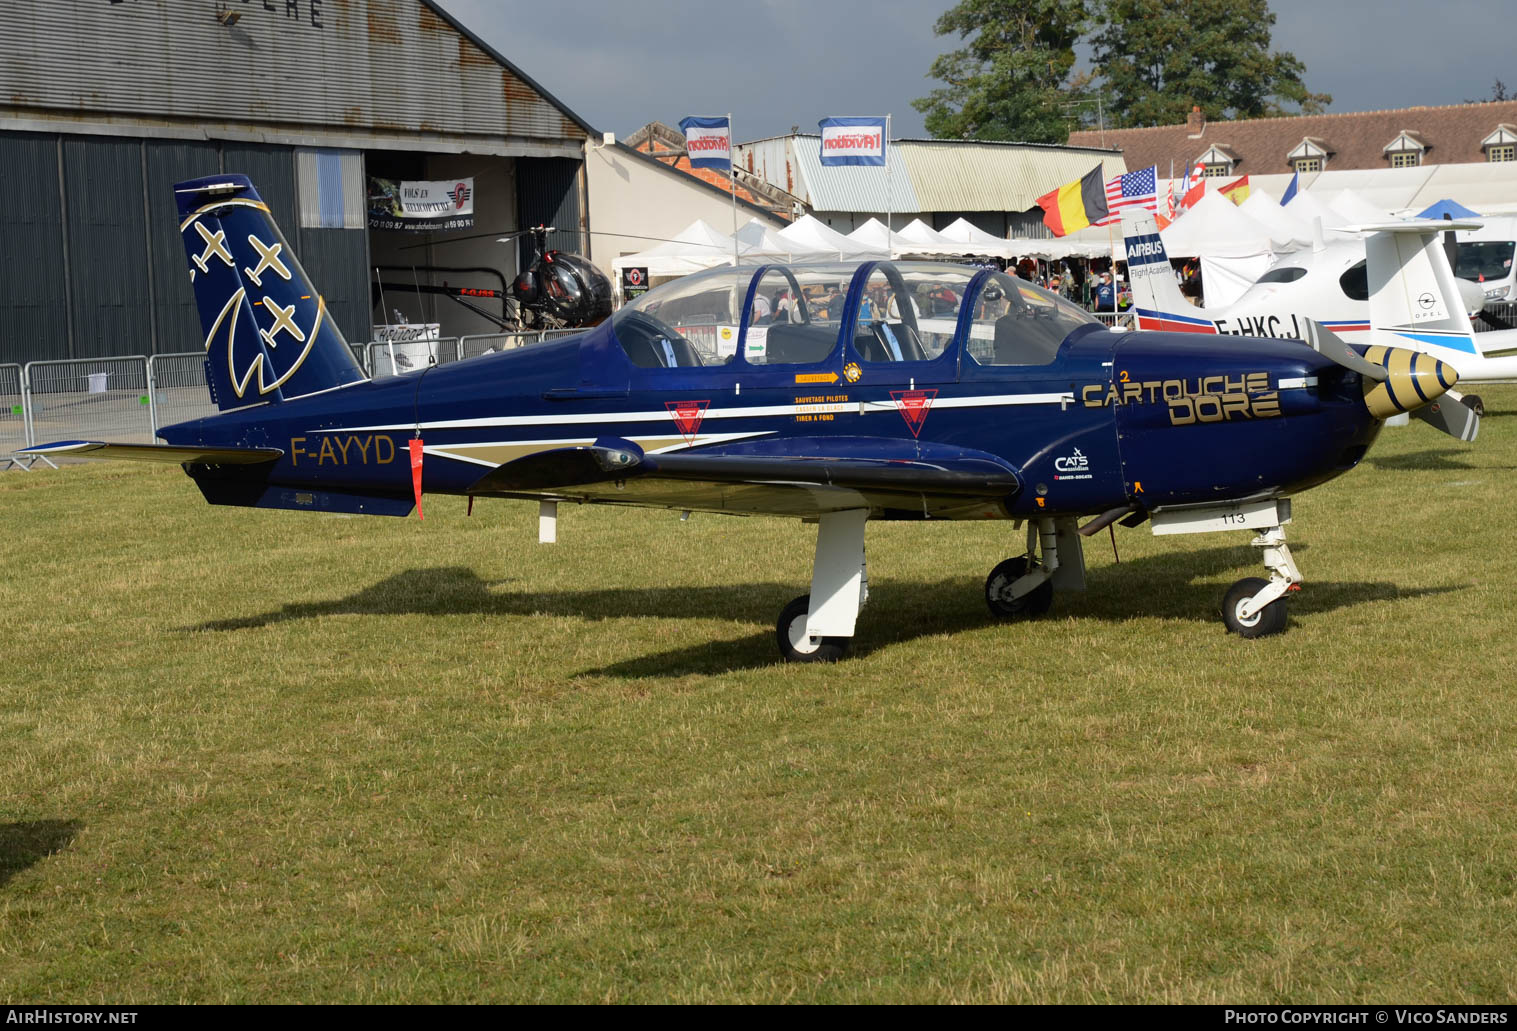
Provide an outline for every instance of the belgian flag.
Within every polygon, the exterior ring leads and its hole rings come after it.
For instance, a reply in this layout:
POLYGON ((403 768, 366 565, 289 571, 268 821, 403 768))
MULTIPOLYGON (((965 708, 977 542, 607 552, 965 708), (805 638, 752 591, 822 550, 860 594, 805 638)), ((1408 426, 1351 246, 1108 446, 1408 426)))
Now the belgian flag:
POLYGON ((1100 165, 1080 179, 1069 183, 1039 198, 1037 204, 1045 210, 1044 221, 1056 237, 1064 236, 1106 218, 1110 214, 1100 165))

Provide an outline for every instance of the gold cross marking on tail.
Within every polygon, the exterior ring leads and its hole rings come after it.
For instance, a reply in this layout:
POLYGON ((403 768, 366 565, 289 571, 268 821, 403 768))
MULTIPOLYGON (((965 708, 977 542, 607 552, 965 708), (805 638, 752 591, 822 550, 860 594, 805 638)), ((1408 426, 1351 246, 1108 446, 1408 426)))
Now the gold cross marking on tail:
POLYGON ((305 334, 295 323, 293 317, 296 307, 293 303, 287 308, 282 307, 265 295, 262 306, 274 316, 274 323, 268 331, 260 330, 261 334, 270 347, 277 347, 276 337, 279 332, 286 331, 298 341, 303 342, 306 338, 305 334))
POLYGON ((193 224, 207 247, 201 254, 193 256, 192 260, 201 272, 208 272, 208 262, 213 254, 230 267, 234 265, 233 259, 226 247, 224 230, 218 229, 214 234, 209 231, 202 222, 198 221, 193 224))
POLYGON ((276 243, 271 246, 250 233, 247 240, 259 252, 259 260, 255 268, 243 270, 257 286, 262 286, 261 275, 266 270, 272 270, 287 282, 292 279, 290 271, 280 259, 279 254, 283 247, 283 243, 276 243))

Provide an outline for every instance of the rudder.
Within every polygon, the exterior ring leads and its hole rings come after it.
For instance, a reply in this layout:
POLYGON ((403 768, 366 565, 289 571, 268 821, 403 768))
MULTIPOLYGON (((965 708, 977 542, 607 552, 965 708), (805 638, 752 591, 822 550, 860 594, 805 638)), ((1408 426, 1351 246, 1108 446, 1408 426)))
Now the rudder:
POLYGON ((1144 323, 1179 314, 1194 319, 1199 313, 1181 293, 1153 216, 1145 211, 1126 216, 1123 224, 1128 276, 1140 328, 1161 328, 1144 323))
POLYGON ((366 379, 343 336, 249 178, 239 174, 224 174, 179 183, 174 187, 180 226, 205 341, 207 382, 216 405, 223 410, 306 395, 366 379))

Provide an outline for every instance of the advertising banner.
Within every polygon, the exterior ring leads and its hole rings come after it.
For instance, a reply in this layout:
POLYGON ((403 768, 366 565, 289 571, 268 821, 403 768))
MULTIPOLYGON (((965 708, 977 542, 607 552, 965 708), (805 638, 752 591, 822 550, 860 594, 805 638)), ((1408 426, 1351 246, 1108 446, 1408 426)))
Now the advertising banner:
POLYGON ((883 117, 848 117, 828 118, 820 121, 821 137, 820 163, 825 166, 838 165, 865 165, 882 166, 886 164, 885 143, 887 118, 883 117))
POLYGON ((648 269, 644 267, 627 267, 622 270, 621 279, 622 297, 626 300, 630 301, 640 296, 648 291, 648 269))
POLYGON ((369 177, 368 206, 369 210, 368 225, 372 229, 423 231, 473 229, 474 179, 470 178, 439 181, 403 181, 369 177))
POLYGON ((690 116, 681 120, 680 126, 686 137, 686 149, 692 168, 708 168, 731 171, 731 135, 730 122, 727 117, 704 117, 690 116))

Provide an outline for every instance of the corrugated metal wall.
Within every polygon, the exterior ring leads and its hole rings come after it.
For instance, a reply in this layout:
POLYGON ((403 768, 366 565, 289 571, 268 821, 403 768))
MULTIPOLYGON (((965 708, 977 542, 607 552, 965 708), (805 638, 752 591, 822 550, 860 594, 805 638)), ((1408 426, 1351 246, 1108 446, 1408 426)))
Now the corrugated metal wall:
POLYGON ((213 144, 155 142, 145 146, 147 220, 153 304, 152 314, 158 354, 199 350, 203 345, 203 337, 186 266, 184 247, 177 229, 177 207, 172 191, 174 184, 187 179, 213 175, 221 171, 219 149, 213 144))
POLYGON ((204 346, 171 191, 174 182, 224 171, 247 172, 265 199, 290 245, 326 298, 331 315, 350 340, 366 340, 369 330, 366 229, 302 229, 297 218, 294 150, 286 147, 241 144, 225 146, 140 139, 0 134, 0 166, 6 170, 6 187, 0 191, 0 321, 0 362, 192 351, 204 346))
POLYGON ((0 135, 0 168, 5 168, 5 183, 0 195, 0 303, 0 363, 29 360, 34 356, 67 356, 68 333, 63 254, 62 212, 59 193, 58 138, 50 136, 0 135))
POLYGON ((67 257, 72 319, 72 358, 144 353, 151 344, 150 326, 151 312, 147 270, 148 253, 141 143, 134 140, 74 137, 63 140, 67 257))
MULTIPOLYGON (((549 235, 547 245, 549 249, 558 249, 577 254, 589 254, 589 248, 581 231, 585 225, 580 202, 579 179, 582 162, 568 159, 522 159, 517 160, 518 213, 520 226, 552 225, 559 231, 549 235)), ((524 236, 518 245, 519 267, 524 268, 530 259, 530 239, 524 236)))
POLYGON ((0 4, 0 95, 17 107, 157 116, 224 122, 286 123, 494 138, 505 136, 582 140, 586 134, 575 121, 417 0, 295 0, 224 2, 221 6, 239 17, 234 25, 222 25, 210 0, 134 0, 31 0, 0 4))

